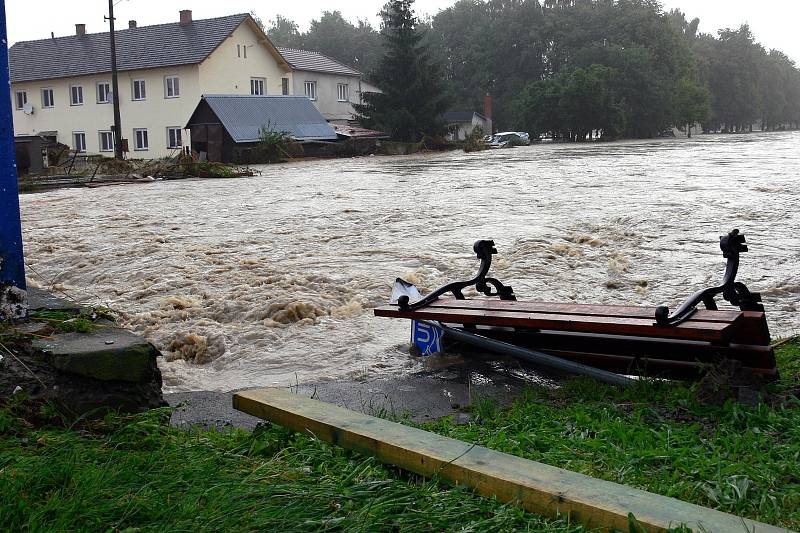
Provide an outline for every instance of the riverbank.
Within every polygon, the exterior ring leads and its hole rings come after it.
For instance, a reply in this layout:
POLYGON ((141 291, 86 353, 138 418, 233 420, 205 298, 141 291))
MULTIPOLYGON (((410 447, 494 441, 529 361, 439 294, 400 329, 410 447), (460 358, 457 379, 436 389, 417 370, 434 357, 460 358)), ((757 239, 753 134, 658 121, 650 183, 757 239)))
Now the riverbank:
MULTIPOLYGON (((548 520, 474 495, 468 491, 409 476, 391 467, 269 424, 252 431, 184 431, 165 424, 169 409, 131 417, 114 416, 95 422, 64 420, 45 408, 36 420, 20 419, 17 404, 0 408, 0 481, 6 489, 0 493, 0 526, 8 530, 70 530, 92 528, 159 530, 194 529, 199 531, 236 529, 306 531, 353 529, 375 531, 522 530, 580 532, 587 530, 563 520, 548 520)), ((788 528, 800 528, 800 432, 800 339, 794 338, 777 349, 782 380, 771 388, 764 402, 749 406, 729 401, 719 406, 698 402, 695 389, 678 383, 645 383, 624 392, 586 380, 571 380, 559 389, 531 386, 527 395, 505 411, 488 401, 474 405, 469 423, 456 423, 450 418, 420 426, 425 429, 531 459, 788 528)))

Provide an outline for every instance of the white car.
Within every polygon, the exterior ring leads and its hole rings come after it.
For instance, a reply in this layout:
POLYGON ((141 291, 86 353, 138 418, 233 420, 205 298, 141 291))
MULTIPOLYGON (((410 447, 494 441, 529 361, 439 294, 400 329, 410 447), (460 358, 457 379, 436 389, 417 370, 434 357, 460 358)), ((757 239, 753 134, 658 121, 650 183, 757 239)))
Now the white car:
POLYGON ((502 148, 516 146, 526 146, 530 145, 530 138, 528 132, 519 132, 509 131, 507 132, 502 132, 494 134, 488 144, 489 147, 494 148, 502 148))

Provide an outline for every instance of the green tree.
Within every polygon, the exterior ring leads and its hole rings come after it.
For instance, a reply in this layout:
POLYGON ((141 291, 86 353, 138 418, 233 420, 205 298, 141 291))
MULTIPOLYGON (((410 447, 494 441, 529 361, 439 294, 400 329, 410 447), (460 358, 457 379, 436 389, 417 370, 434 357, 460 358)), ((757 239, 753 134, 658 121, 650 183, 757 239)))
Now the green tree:
POLYGON ((345 20, 340 11, 324 11, 319 19, 312 20, 309 29, 303 36, 303 42, 306 49, 319 52, 329 56, 366 74, 373 70, 380 59, 381 53, 380 35, 366 20, 360 20, 355 24, 345 20))
POLYGON ((413 0, 390 0, 381 12, 384 55, 372 75, 372 80, 382 92, 366 92, 362 94, 363 104, 355 105, 359 122, 367 127, 380 129, 387 132, 395 139, 413 142, 419 141, 422 136, 437 134, 442 130, 441 116, 448 106, 441 68, 430 60, 428 49, 422 43, 423 35, 418 28, 418 21, 412 9, 413 0))
POLYGON ((689 138, 692 134, 691 129, 695 123, 705 123, 709 120, 711 113, 711 95, 707 88, 687 78, 684 78, 678 81, 673 91, 672 100, 672 107, 674 114, 675 124, 681 128, 685 127, 689 138))
POLYGON ((303 35, 300 33, 298 25, 294 21, 277 14, 275 19, 269 21, 269 26, 265 27, 261 19, 252 13, 256 21, 267 34, 269 38, 276 46, 299 49, 304 47, 303 35))

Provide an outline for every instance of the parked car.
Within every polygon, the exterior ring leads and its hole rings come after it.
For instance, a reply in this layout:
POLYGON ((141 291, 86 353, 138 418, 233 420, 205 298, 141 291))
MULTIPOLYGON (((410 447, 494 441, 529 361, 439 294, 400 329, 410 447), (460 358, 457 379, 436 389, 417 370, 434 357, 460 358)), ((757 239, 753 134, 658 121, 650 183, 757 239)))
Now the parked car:
POLYGON ((511 131, 507 132, 501 132, 493 135, 487 145, 491 148, 504 148, 516 146, 527 146, 531 144, 529 134, 526 132, 518 132, 511 131))

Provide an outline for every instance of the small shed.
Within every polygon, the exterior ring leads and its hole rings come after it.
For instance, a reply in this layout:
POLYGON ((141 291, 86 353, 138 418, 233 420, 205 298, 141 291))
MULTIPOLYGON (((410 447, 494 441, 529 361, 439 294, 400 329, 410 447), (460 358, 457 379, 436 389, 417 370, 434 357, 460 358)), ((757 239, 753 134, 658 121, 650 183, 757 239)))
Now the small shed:
POLYGON ((248 162, 248 154, 260 141, 262 129, 286 133, 293 139, 299 142, 337 141, 337 135, 333 128, 306 96, 208 95, 204 95, 185 127, 191 131, 191 150, 210 161, 229 163, 248 162))
POLYGON ((480 127, 485 134, 491 134, 491 122, 483 115, 476 112, 451 111, 443 114, 443 119, 447 125, 447 139, 453 141, 466 140, 476 127, 480 127))
POLYGON ((14 136, 17 172, 18 175, 35 174, 41 173, 48 165, 48 148, 52 144, 52 140, 43 133, 36 135, 18 135, 14 136))

